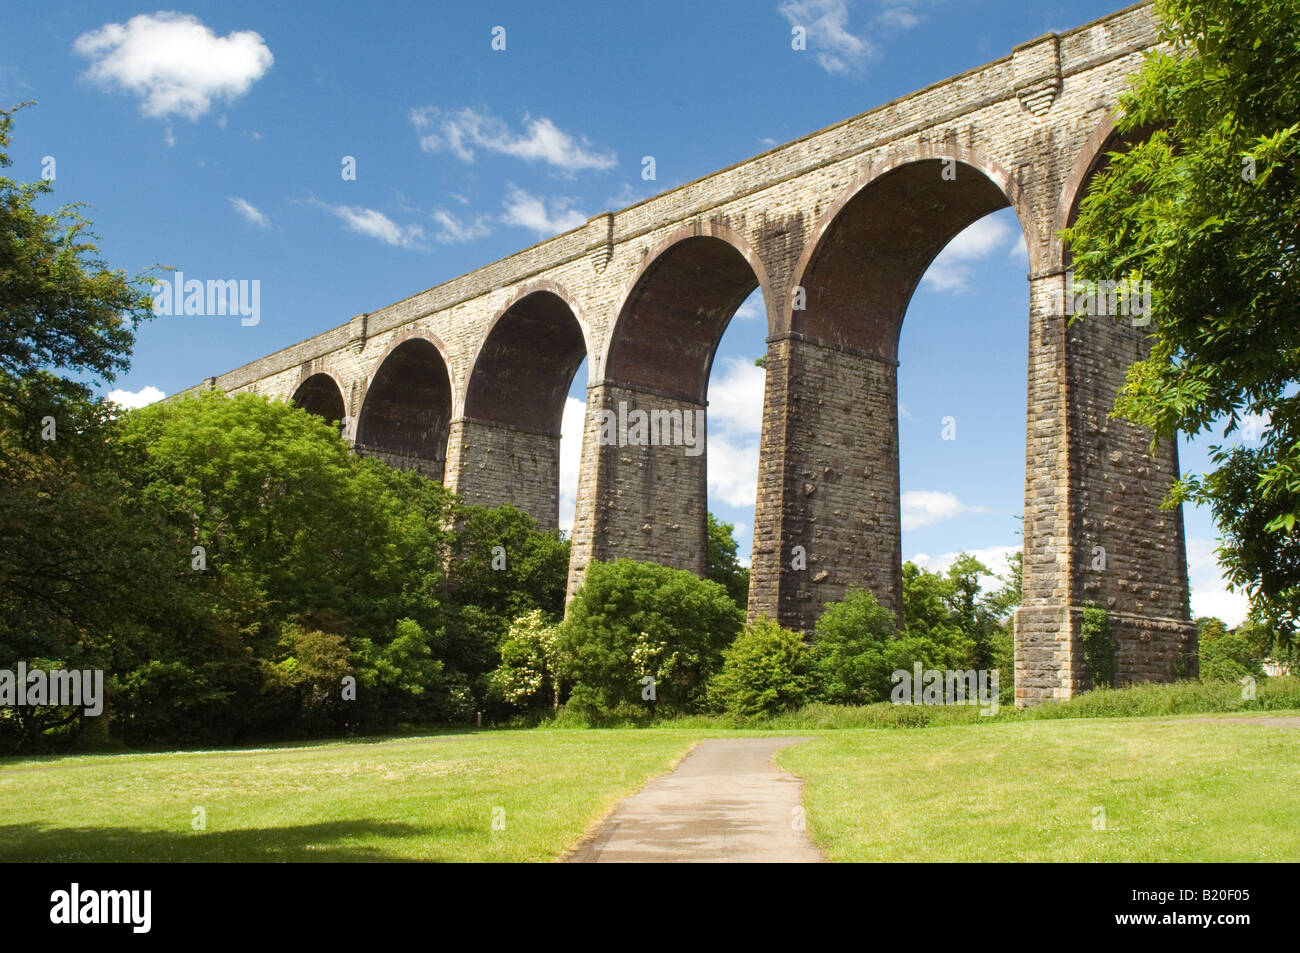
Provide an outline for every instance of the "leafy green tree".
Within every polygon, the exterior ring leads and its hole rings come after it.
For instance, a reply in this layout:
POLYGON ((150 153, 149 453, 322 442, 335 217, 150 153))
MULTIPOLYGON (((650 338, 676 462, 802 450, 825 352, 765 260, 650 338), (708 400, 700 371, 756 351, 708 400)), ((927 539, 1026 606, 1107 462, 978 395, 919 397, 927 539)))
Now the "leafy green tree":
POLYGON ((734 525, 719 520, 711 511, 707 516, 708 527, 707 578, 723 586, 736 604, 743 611, 748 607, 749 570, 740 564, 738 556, 738 545, 733 535, 734 525))
POLYGON ((697 711, 704 702, 707 682, 722 665, 722 650, 734 640, 743 622, 743 614, 721 585, 681 570, 627 559, 611 563, 591 562, 561 629, 560 647, 572 658, 573 689, 568 704, 575 709, 598 715, 654 710, 665 713, 697 711))
MULTIPOLYGON (((12 669, 19 659, 41 668, 102 668, 113 660, 113 630, 133 631, 135 615, 164 603, 167 595, 154 583, 159 572, 157 530, 151 515, 121 506, 120 456, 112 441, 115 408, 91 397, 91 385, 111 382, 127 368, 136 325, 151 315, 149 295, 139 282, 105 266, 79 205, 66 205, 51 215, 36 211, 36 202, 54 188, 50 182, 23 184, 0 175, 0 667, 12 669)), ((0 743, 33 747, 55 731, 70 738, 82 720, 82 710, 41 706, 0 710, 0 743)), ((0 110, 0 169, 9 167, 13 110, 0 110)))
POLYGON ((723 668, 709 681, 707 693, 710 706, 717 710, 744 717, 773 714, 798 708, 807 701, 812 688, 811 663, 809 652, 800 634, 783 628, 766 616, 762 616, 747 626, 723 654, 723 668))
POLYGON ((499 650, 513 619, 537 608, 552 622, 563 617, 567 582, 569 543, 557 534, 540 531, 531 517, 509 504, 491 509, 458 503, 454 509, 457 528, 446 580, 442 590, 448 638, 448 663, 477 681, 482 692, 488 691, 486 677, 499 661, 499 650))
POLYGON ((817 623, 810 648, 817 694, 829 703, 861 705, 889 699, 892 673, 900 669, 910 672, 918 661, 925 668, 964 669, 974 646, 949 619, 942 598, 950 590, 946 578, 919 570, 910 562, 904 566, 905 577, 911 567, 913 600, 931 612, 935 621, 931 629, 924 628, 919 621, 898 634, 893 612, 880 606, 873 593, 852 587, 841 601, 829 604, 817 623))
POLYGON ((1204 681, 1230 681, 1237 682, 1247 675, 1257 678, 1264 678, 1263 661, 1268 654, 1247 625, 1230 632, 1223 621, 1214 617, 1201 617, 1196 620, 1199 638, 1200 677, 1204 681))
POLYGON ((1065 232, 1079 278, 1095 281, 1127 279, 1152 282, 1150 356, 1131 366, 1115 412, 1165 438, 1211 432, 1226 419, 1228 433, 1243 430, 1246 442, 1214 447, 1212 471, 1176 483, 1168 501, 1209 504, 1223 536, 1219 552, 1230 581, 1250 594, 1253 617, 1290 637, 1300 613, 1300 336, 1295 314, 1300 216, 1300 15, 1295 0, 1156 0, 1165 48, 1150 54, 1131 89, 1122 97, 1118 131, 1140 143, 1109 157, 1109 165, 1094 178, 1074 226, 1065 232))

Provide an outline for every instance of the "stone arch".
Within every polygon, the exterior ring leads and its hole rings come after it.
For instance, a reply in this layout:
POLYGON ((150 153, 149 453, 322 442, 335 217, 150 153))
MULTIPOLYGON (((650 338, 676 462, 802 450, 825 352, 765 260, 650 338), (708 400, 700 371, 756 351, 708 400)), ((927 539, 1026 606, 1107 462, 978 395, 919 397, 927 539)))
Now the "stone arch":
POLYGON ((519 289, 489 323, 467 377, 462 416, 453 423, 451 455, 455 466, 449 485, 467 502, 488 507, 509 503, 529 514, 544 530, 558 529, 560 485, 560 443, 564 408, 573 378, 588 355, 588 330, 566 290, 552 281, 536 281, 519 289))
POLYGON ((742 236, 721 223, 701 222, 673 232, 649 250, 621 296, 618 314, 608 333, 601 365, 602 378, 616 384, 655 391, 702 404, 706 400, 708 379, 717 345, 736 310, 756 288, 761 289, 771 331, 775 326, 776 304, 765 263, 742 236))
POLYGON ((321 417, 328 422, 341 424, 347 416, 346 400, 343 389, 337 378, 329 371, 318 371, 304 375, 295 389, 291 399, 293 405, 321 417))
POLYGON ((704 417, 709 375, 718 343, 735 312, 756 287, 762 290, 771 328, 774 309, 767 269, 749 244, 733 230, 718 222, 698 222, 672 232, 650 249, 624 289, 589 396, 581 479, 586 489, 578 495, 568 592, 574 593, 590 561, 632 558, 704 574, 707 568, 707 472, 704 417), (638 443, 636 417, 646 426, 638 443))
POLYGON ((858 176, 820 219, 795 269, 795 288, 803 288, 805 309, 794 311, 794 298, 784 303, 783 330, 837 347, 844 347, 896 362, 898 334, 911 297, 930 264, 959 232, 986 215, 1010 206, 1015 213, 1030 256, 1031 271, 1042 254, 1035 234, 1034 217, 1015 182, 1001 165, 980 153, 957 146, 920 146, 894 151, 883 164, 873 166, 858 176), (956 179, 944 179, 945 169, 954 169, 956 179), (864 249, 872 250, 869 261, 861 257, 864 249))
POLYGON ((435 336, 422 332, 413 332, 395 339, 378 363, 366 386, 357 420, 355 448, 358 452, 382 459, 391 465, 420 472, 434 480, 443 480, 454 393, 445 346, 435 336))
POLYGON ((850 586, 863 586, 902 617, 902 574, 897 379, 899 335, 913 292, 935 257, 966 227, 994 211, 1012 206, 1033 256, 1035 222, 1018 186, 1002 166, 981 154, 949 144, 919 145, 894 151, 883 161, 871 163, 820 217, 795 266, 791 297, 781 303, 782 329, 769 339, 758 501, 756 509, 749 614, 766 614, 790 627, 809 631, 826 603, 841 599, 850 586), (806 562, 806 568, 791 571, 793 558, 806 562))
POLYGON ((589 355, 589 331, 570 295, 556 282, 541 280, 521 287, 490 321, 467 375, 463 417, 509 425, 558 435, 566 394, 583 359, 589 355))

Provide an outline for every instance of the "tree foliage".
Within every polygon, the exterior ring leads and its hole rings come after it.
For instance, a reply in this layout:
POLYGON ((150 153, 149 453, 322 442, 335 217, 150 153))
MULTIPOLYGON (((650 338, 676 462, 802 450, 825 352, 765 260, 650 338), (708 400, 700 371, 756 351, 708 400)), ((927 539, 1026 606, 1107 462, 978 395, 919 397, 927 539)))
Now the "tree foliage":
POLYGON ((568 703, 577 710, 597 715, 658 712, 667 714, 700 710, 704 702, 707 682, 722 666, 722 651, 734 640, 743 622, 743 614, 721 585, 681 570, 627 559, 609 563, 593 562, 587 567, 582 586, 574 597, 561 630, 561 645, 572 659, 573 688, 568 703), (653 680, 653 699, 648 697, 646 678, 653 680))
POLYGON ((736 604, 742 611, 747 608, 749 584, 749 570, 740 564, 738 556, 738 545, 733 535, 734 526, 719 519, 710 512, 708 516, 707 565, 707 577, 723 586, 736 604))
POLYGON ((1278 630, 1293 631, 1300 607, 1300 324, 1295 319, 1300 187, 1300 8, 1295 0, 1156 0, 1166 49, 1148 54, 1140 75, 1121 100, 1117 130, 1139 143, 1109 156, 1109 165, 1095 177, 1072 228, 1065 233, 1079 277, 1095 281, 1127 279, 1152 282, 1151 355, 1130 367, 1115 413, 1152 430, 1157 439, 1211 432, 1226 420, 1226 434, 1245 434, 1245 442, 1213 448, 1213 471, 1179 481, 1167 501, 1209 504, 1223 536, 1219 553, 1230 581, 1249 593, 1255 618, 1278 630))
POLYGON ((783 628, 766 616, 761 616, 754 622, 747 625, 733 643, 723 651, 723 667, 708 684, 708 702, 716 710, 743 717, 775 714, 800 707, 808 700, 812 689, 811 662, 808 650, 801 634, 783 628))

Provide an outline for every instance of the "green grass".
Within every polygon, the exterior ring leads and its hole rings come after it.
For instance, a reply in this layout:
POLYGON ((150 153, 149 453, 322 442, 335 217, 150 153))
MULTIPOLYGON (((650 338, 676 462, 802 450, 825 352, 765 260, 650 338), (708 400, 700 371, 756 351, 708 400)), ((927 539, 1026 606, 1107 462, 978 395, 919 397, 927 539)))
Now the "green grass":
POLYGON ((1300 861, 1300 729, 1241 724, 1257 713, 1286 713, 1297 679, 1262 682, 1259 700, 1244 703, 1236 686, 1150 686, 1089 694, 1066 704, 981 719, 976 708, 814 707, 731 730, 724 719, 698 717, 655 727, 579 730, 560 721, 546 727, 223 751, 79 755, 0 760, 0 861, 369 860, 539 861, 556 859, 620 799, 667 769, 699 738, 739 734, 812 734, 815 740, 780 752, 778 763, 804 777, 810 829, 831 860, 1300 861), (1227 713, 1231 722, 1195 721, 1188 713, 1227 713), (205 808, 207 829, 191 829, 193 808, 205 808), (493 808, 503 808, 504 830, 493 830, 493 808), (1106 830, 1093 829, 1098 807, 1106 811, 1106 830), (1117 712, 1145 717, 1104 717, 1117 712))
POLYGON ((370 743, 339 743, 242 751, 80 756, 0 761, 0 861, 313 861, 449 860, 462 861, 535 861, 555 859, 621 797, 637 790, 648 778, 669 769, 696 737, 679 732, 651 730, 632 732, 494 732, 370 743), (192 809, 201 806, 206 810, 206 831, 191 829, 192 809), (493 808, 504 808, 505 830, 492 830, 493 808))
POLYGON ((780 751, 777 763, 805 778, 804 800, 814 837, 830 859, 838 861, 1142 861, 1300 861, 1300 729, 1174 720, 1022 720, 902 731, 846 730, 822 733, 815 741, 780 751), (1105 809, 1105 830, 1094 830, 1097 807, 1105 809))

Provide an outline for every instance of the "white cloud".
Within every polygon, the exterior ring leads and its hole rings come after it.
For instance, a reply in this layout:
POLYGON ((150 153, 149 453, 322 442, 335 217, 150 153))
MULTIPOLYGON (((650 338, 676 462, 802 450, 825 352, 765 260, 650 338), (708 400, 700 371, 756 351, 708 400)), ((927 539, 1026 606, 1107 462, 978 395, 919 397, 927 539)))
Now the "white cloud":
POLYGON ((504 202, 506 211, 501 220, 507 224, 516 225, 536 231, 540 237, 549 237, 580 226, 587 221, 587 215, 570 207, 573 200, 566 198, 554 198, 548 201, 543 199, 512 186, 504 202))
POLYGON ((1011 222, 995 213, 975 222, 961 232, 941 251, 923 276, 922 283, 938 292, 960 292, 968 289, 973 273, 971 263, 988 257, 999 249, 1012 243, 1018 231, 1011 222))
POLYGON ((719 500, 732 507, 751 508, 756 504, 757 479, 759 459, 759 443, 757 439, 746 441, 735 440, 721 434, 709 433, 707 443, 707 490, 710 501, 719 500))
MULTIPOLYGON (((1011 556, 1023 549, 1019 546, 1004 546, 995 545, 964 551, 978 560, 991 570, 991 575, 979 577, 980 588, 987 592, 1001 588, 1002 584, 998 577, 1009 574, 1011 556)), ((944 573, 962 553, 958 552, 950 552, 935 556, 919 552, 909 560, 918 566, 931 572, 944 573)))
POLYGON ((523 119, 524 133, 513 133, 504 122, 488 111, 465 108, 454 112, 428 106, 411 110, 410 119, 420 136, 420 147, 427 152, 448 151, 467 163, 474 160, 476 147, 528 161, 541 161, 570 173, 585 169, 610 169, 618 163, 614 152, 596 151, 584 136, 576 138, 560 129, 547 117, 532 118, 526 114, 523 119))
POLYGON ((491 228, 484 217, 478 216, 471 222, 463 222, 456 216, 444 210, 436 209, 431 213, 433 220, 441 227, 436 237, 438 241, 445 243, 457 243, 475 240, 490 234, 491 228))
POLYGON ((902 494, 901 501, 902 530, 906 531, 923 528, 965 513, 978 513, 987 512, 987 508, 965 504, 953 494, 939 491, 907 491, 902 494))
POLYGON ((1228 592, 1215 550, 1217 546, 1216 541, 1200 538, 1191 538, 1186 541, 1189 580, 1191 587, 1191 605, 1193 617, 1212 616, 1220 618, 1231 628, 1237 626, 1245 619, 1249 606, 1247 596, 1241 592, 1228 592))
POLYGON ((875 44, 851 31, 848 24, 848 6, 846 0, 782 0, 778 7, 779 12, 787 19, 792 27, 801 27, 805 29, 808 49, 816 54, 817 63, 828 72, 835 74, 847 74, 858 72, 880 52, 875 44))
POLYGON ((274 58, 259 33, 241 30, 219 38, 194 15, 163 11, 132 17, 126 24, 110 23, 79 36, 73 44, 76 52, 92 60, 85 76, 103 88, 121 88, 142 98, 142 113, 157 118, 179 115, 194 120, 210 110, 214 98, 232 101, 243 95, 273 66, 274 58))
POLYGON ((263 229, 268 228, 270 224, 269 218, 262 212, 250 203, 241 197, 230 197, 229 201, 238 214, 250 224, 263 229))
POLYGON ((1028 264, 1028 253, 1026 240, 1022 232, 1019 237, 1017 242, 1013 245, 1009 253, 1011 260, 1018 263, 1028 264))
POLYGON ((707 451, 708 489, 710 500, 720 500, 732 507, 754 507, 756 496, 763 401, 765 385, 765 371, 748 360, 737 358, 726 358, 714 370, 709 382, 707 419, 708 431, 707 451))
POLYGON ((313 199, 309 204, 325 209, 340 218, 349 230, 377 239, 391 246, 406 248, 425 248, 423 228, 417 224, 399 225, 377 210, 355 206, 336 206, 313 199))
POLYGON ((559 527, 567 533, 572 532, 576 499, 576 495, 581 459, 581 447, 584 428, 586 403, 569 396, 566 400, 562 418, 559 486, 560 490, 559 509, 559 527))
POLYGON ((727 358, 722 361, 721 376, 714 372, 709 381, 707 414, 709 429, 733 436, 756 435, 761 433, 763 403, 765 387, 765 370, 754 365, 752 361, 736 358, 727 358))
POLYGON ((106 396, 108 400, 127 408, 136 408, 145 406, 163 399, 165 395, 163 391, 153 386, 146 386, 137 391, 129 391, 121 389, 110 390, 106 396))

